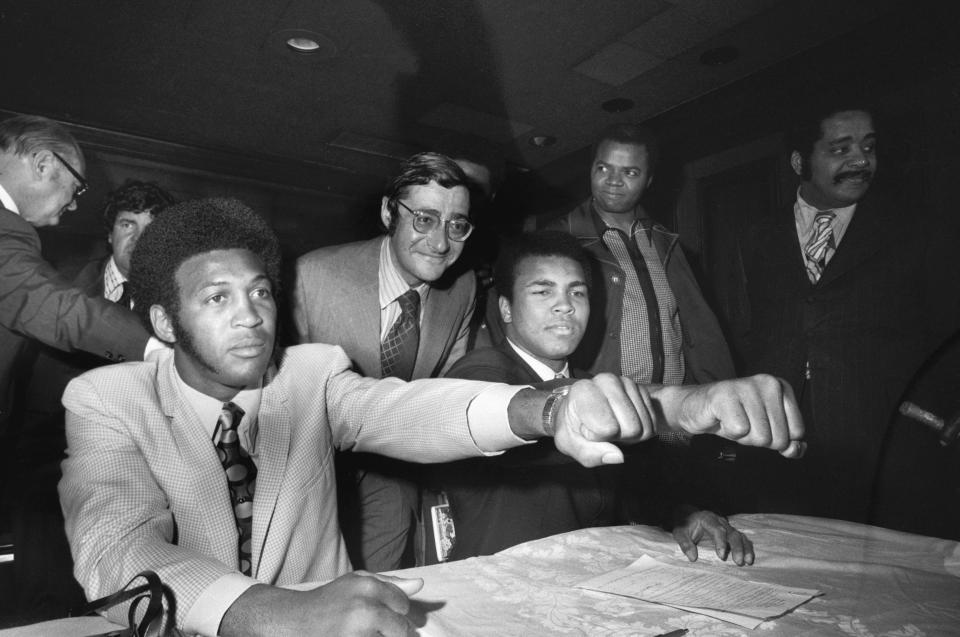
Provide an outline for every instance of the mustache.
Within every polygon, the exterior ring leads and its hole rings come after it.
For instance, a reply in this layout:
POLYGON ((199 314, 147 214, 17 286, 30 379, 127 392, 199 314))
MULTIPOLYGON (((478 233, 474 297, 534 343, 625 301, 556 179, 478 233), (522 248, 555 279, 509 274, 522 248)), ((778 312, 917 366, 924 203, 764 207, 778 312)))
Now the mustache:
POLYGON ((843 171, 835 175, 833 179, 834 186, 835 185, 846 179, 855 178, 859 178, 869 183, 872 179, 873 175, 872 171, 868 170, 854 170, 850 171, 843 171))

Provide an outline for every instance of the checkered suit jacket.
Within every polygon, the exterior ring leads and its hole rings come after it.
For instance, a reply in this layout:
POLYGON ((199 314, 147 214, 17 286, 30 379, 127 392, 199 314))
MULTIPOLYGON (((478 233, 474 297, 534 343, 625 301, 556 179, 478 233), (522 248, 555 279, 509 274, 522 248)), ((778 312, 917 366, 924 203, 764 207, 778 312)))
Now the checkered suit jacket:
MULTIPOLYGON (((214 447, 177 387, 172 351, 166 351, 151 361, 109 366, 90 371, 71 382, 66 391, 68 453, 59 487, 77 578, 91 599, 116 591, 142 569, 154 569, 176 594, 178 626, 200 593, 222 575, 237 571, 237 534, 225 477, 214 447)), ((280 585, 333 578, 351 570, 337 522, 333 449, 377 452, 406 460, 430 462, 483 454, 473 441, 466 422, 466 406, 487 384, 453 380, 403 381, 366 379, 350 370, 350 362, 339 346, 303 345, 285 350, 280 365, 265 378, 258 420, 258 476, 253 525, 253 575, 262 582, 280 585)), ((109 617, 122 621, 127 609, 117 607, 109 617)))

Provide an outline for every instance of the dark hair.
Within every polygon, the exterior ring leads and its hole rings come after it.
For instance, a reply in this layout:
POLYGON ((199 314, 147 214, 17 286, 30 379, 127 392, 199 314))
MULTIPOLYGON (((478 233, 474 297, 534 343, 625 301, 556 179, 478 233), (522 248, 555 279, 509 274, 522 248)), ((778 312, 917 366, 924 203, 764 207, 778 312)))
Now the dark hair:
POLYGON ((23 156, 43 150, 49 150, 63 154, 74 154, 83 167, 84 161, 82 151, 72 134, 62 125, 45 117, 25 115, 19 115, 0 122, 0 150, 7 152, 12 150, 15 155, 23 156))
POLYGON ((131 211, 137 213, 149 212, 153 216, 157 215, 165 208, 175 203, 172 196, 155 183, 135 180, 127 180, 122 186, 108 193, 102 214, 104 225, 109 234, 116 220, 118 213, 122 211, 131 211))
MULTIPOLYGON (((458 162, 464 160, 486 168, 490 176, 489 193, 483 184, 475 182, 472 176, 467 173, 467 178, 471 191, 471 195, 478 194, 482 200, 492 199, 504 181, 506 169, 506 161, 501 151, 491 142, 483 138, 450 133, 440 139, 431 146, 434 150, 458 162)), ((471 201, 471 208, 474 208, 475 201, 471 201)))
POLYGON ((269 224, 260 216, 237 199, 214 198, 189 201, 168 207, 165 212, 146 228, 137 243, 132 255, 130 280, 132 284, 135 308, 146 325, 152 330, 149 315, 151 305, 159 305, 176 318, 180 308, 176 273, 183 262, 194 256, 216 250, 247 249, 262 260, 275 294, 279 292, 281 253, 278 239, 269 224))
POLYGON ((808 181, 811 177, 810 160, 816 143, 824 136, 823 123, 832 116, 842 112, 858 111, 867 113, 876 127, 876 123, 872 110, 858 103, 833 103, 829 105, 818 104, 807 109, 801 116, 793 127, 787 131, 786 138, 787 149, 791 152, 797 152, 802 160, 801 178, 808 181))
POLYGON ((578 262, 583 270, 585 283, 590 286, 591 270, 590 258, 576 238, 565 232, 550 230, 543 230, 520 234, 505 241, 494 265, 494 284, 498 294, 512 301, 518 266, 523 259, 531 257, 565 257, 578 262))
POLYGON ((611 125, 602 131, 592 149, 591 161, 596 158, 596 154, 603 143, 609 141, 624 144, 645 147, 647 155, 647 172, 652 176, 659 163, 660 155, 658 139, 652 130, 639 124, 622 123, 611 125))
POLYGON ((425 185, 432 181, 437 182, 441 187, 448 188, 462 186, 469 191, 470 183, 462 169, 451 159, 447 156, 431 152, 425 152, 413 155, 401 164, 400 173, 388 183, 385 194, 387 198, 387 206, 390 213, 390 223, 386 228, 389 234, 393 234, 396 227, 398 215, 398 207, 397 200, 405 194, 408 187, 415 185, 425 185))

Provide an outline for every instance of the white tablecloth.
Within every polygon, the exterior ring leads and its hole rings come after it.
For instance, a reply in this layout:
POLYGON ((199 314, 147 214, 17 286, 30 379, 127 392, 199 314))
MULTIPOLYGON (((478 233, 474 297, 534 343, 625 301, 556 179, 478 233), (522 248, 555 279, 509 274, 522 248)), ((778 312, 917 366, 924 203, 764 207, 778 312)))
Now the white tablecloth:
MULTIPOLYGON (((710 548, 700 547, 701 560, 690 565, 668 533, 658 529, 641 526, 586 529, 523 544, 492 556, 395 572, 406 577, 424 577, 425 588, 414 597, 414 612, 423 637, 575 635, 592 636, 659 635, 681 627, 689 629, 688 637, 845 635, 859 637, 935 637, 960 635, 960 543, 831 520, 783 515, 740 515, 730 519, 754 541, 757 558, 754 566, 740 567, 719 561, 710 548), (722 573, 757 581, 821 590, 825 594, 752 631, 706 617, 632 599, 577 589, 573 585, 596 574, 624 567, 645 554, 696 569, 720 569, 722 573)), ((87 635, 109 629, 104 621, 90 618, 46 623, 0 632, 0 637, 27 637, 55 635, 87 635)))
POLYGON ((740 567, 720 561, 710 549, 700 549, 701 560, 690 565, 670 535, 658 529, 640 526, 587 529, 523 544, 493 556, 398 572, 402 575, 425 577, 424 590, 415 597, 421 609, 427 609, 423 636, 522 635, 657 635, 679 628, 689 628, 688 637, 763 635, 846 635, 860 637, 906 637, 960 635, 960 543, 826 519, 779 515, 740 515, 730 520, 753 540, 757 556, 754 566, 740 567), (572 588, 575 584, 591 576, 628 565, 644 553, 697 569, 719 569, 725 574, 752 580, 820 590, 824 593, 782 617, 766 622, 753 631, 703 616, 635 600, 572 588))

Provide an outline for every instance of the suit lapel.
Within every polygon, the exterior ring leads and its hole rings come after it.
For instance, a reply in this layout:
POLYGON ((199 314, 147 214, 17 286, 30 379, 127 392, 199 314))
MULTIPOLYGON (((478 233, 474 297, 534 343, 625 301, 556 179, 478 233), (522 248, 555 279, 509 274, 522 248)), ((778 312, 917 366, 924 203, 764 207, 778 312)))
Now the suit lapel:
POLYGON ((168 420, 170 430, 180 455, 180 468, 191 488, 199 510, 214 557, 235 568, 238 566, 236 521, 230 503, 226 478, 213 444, 200 424, 192 407, 185 401, 177 387, 173 353, 169 353, 159 366, 157 383, 161 407, 168 420))
POLYGON ((786 214, 779 215, 773 220, 770 235, 764 241, 763 253, 764 269, 770 272, 787 273, 794 280, 793 284, 804 286, 810 286, 805 263, 796 229, 792 204, 786 214))
POLYGON ((423 311, 418 351, 413 374, 413 378, 424 378, 434 376, 435 368, 447 344, 448 339, 456 338, 456 332, 460 326, 453 323, 456 315, 454 304, 450 302, 449 289, 435 289, 430 290, 423 311))
POLYGON ((254 520, 252 541, 253 555, 253 575, 264 581, 272 581, 282 565, 284 551, 268 552, 266 546, 289 455, 290 433, 290 414, 285 393, 272 381, 276 374, 276 368, 272 368, 265 379, 258 417, 258 473, 254 503, 254 520))
POLYGON ((350 330, 356 346, 353 350, 356 364, 363 373, 368 376, 380 377, 380 318, 379 295, 379 256, 382 237, 372 240, 365 246, 357 263, 347 263, 346 267, 355 268, 355 287, 353 301, 348 300, 344 307, 348 309, 348 314, 342 324, 344 329, 350 330))
POLYGON ((544 382, 540 377, 514 349, 506 340, 496 346, 509 357, 515 366, 518 373, 521 377, 525 377, 521 382, 534 383, 539 383, 544 382))
POLYGON ((882 211, 872 207, 867 202, 858 206, 839 247, 825 269, 819 283, 825 285, 841 277, 892 244, 896 234, 896 221, 884 215, 882 211))

